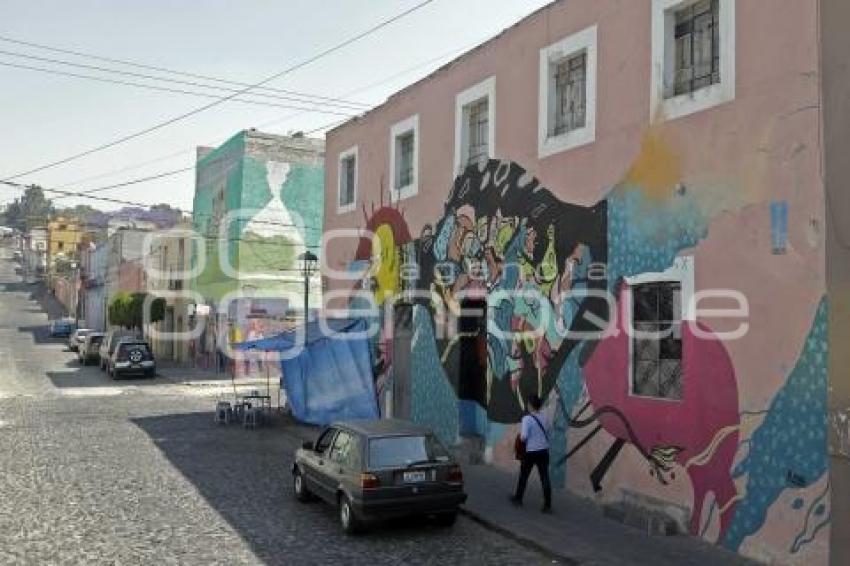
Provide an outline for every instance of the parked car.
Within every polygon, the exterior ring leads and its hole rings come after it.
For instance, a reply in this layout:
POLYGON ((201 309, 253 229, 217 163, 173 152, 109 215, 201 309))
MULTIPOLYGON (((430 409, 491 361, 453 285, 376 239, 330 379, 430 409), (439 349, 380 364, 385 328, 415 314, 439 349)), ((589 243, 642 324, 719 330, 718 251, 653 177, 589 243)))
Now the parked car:
POLYGON ((77 351, 82 343, 85 339, 86 335, 92 331, 91 329, 78 328, 70 334, 68 342, 68 346, 70 351, 77 351))
POLYGON ((153 378, 156 373, 156 368, 154 356, 147 342, 126 337, 119 340, 115 349, 109 361, 110 375, 113 379, 133 374, 153 378))
POLYGON ((400 420, 379 420, 375 421, 352 421, 335 423, 322 431, 315 444, 306 441, 296 452, 292 470, 294 496, 303 503, 316 497, 337 506, 339 520, 343 530, 350 534, 375 521, 413 515, 435 515, 441 524, 449 526, 455 522, 459 507, 467 498, 463 488, 463 476, 461 468, 448 451, 428 428, 400 420))
POLYGON ((99 365, 100 369, 108 372, 110 370, 108 363, 119 340, 128 337, 133 337, 133 334, 124 329, 112 329, 107 332, 99 348, 99 365))
POLYGON ((82 365, 87 365, 92 361, 99 359, 99 347, 105 335, 101 332, 96 332, 92 331, 87 334, 84 340, 78 349, 78 359, 82 365))
POLYGON ((69 337, 75 329, 75 325, 72 320, 62 319, 53 320, 49 325, 49 332, 51 337, 69 337))

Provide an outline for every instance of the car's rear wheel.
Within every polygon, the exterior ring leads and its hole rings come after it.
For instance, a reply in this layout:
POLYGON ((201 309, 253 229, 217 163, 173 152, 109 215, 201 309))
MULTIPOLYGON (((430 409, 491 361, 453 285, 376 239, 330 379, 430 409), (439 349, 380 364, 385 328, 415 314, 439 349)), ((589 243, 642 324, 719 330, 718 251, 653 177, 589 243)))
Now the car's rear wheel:
POLYGON ((357 534, 360 530, 360 524, 356 516, 349 498, 344 494, 339 497, 339 516, 340 524, 345 534, 357 534))
POLYGON ((300 469, 296 469, 293 474, 293 492, 297 500, 301 502, 307 502, 311 500, 311 494, 306 486, 305 481, 300 469))
POLYGON ((445 527, 450 527, 454 525, 457 519, 458 513, 456 510, 451 512, 441 513, 436 516, 436 520, 438 525, 445 527))

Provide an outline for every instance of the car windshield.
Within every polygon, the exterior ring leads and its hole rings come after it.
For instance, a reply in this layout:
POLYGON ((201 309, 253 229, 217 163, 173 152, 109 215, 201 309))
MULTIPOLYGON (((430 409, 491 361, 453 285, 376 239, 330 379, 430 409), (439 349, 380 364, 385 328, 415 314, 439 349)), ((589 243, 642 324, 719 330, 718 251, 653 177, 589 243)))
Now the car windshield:
POLYGON ((369 463, 371 468, 381 468, 404 467, 416 463, 432 461, 448 461, 449 457, 448 453, 434 435, 418 435, 414 436, 406 436, 375 438, 369 439, 369 463))

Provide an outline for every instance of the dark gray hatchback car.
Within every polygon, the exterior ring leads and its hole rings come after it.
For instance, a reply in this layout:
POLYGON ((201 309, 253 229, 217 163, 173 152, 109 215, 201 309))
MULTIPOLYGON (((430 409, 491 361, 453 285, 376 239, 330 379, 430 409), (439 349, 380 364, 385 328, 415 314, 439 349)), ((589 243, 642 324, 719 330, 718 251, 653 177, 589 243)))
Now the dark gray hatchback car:
POLYGON ((416 515, 435 515, 440 523, 449 526, 455 522, 459 507, 466 499, 461 468, 430 429, 405 421, 393 420, 351 421, 335 423, 322 431, 315 444, 307 441, 296 453, 292 471, 294 496, 300 501, 308 501, 317 497, 337 506, 341 525, 345 533, 355 533, 369 523, 385 519, 416 515))

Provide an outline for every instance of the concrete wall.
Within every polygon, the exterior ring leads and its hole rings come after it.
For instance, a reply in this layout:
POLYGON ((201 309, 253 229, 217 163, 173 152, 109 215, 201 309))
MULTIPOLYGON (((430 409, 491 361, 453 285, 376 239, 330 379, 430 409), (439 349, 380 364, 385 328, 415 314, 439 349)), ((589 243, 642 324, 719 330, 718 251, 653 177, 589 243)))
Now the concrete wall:
POLYGON ((106 300, 105 287, 102 285, 90 288, 85 291, 85 310, 84 317, 88 327, 100 331, 105 331, 107 327, 106 320, 106 300))
MULTIPOLYGON (((824 205, 820 168, 818 17, 815 2, 723 2, 734 7, 736 84, 733 101, 681 118, 667 120, 651 104, 651 0, 555 2, 365 115, 327 134, 325 229, 369 228, 375 240, 341 239, 325 250, 328 268, 365 274, 376 302, 383 305, 407 287, 436 292, 439 298, 415 306, 411 414, 452 443, 467 432, 484 435, 487 458, 498 465, 515 467, 510 451, 526 394, 543 393, 553 422, 553 475, 559 483, 604 503, 640 497, 684 508, 690 533, 767 562, 826 563, 829 549, 829 483, 826 433, 827 353, 824 205), (582 329, 585 314, 629 320, 629 286, 646 279, 677 279, 685 295, 712 289, 735 289, 748 299, 747 332, 742 339, 724 340, 720 335, 740 326, 739 318, 690 314, 682 335, 682 400, 672 403, 630 394, 632 344, 620 322, 616 335, 597 341, 562 339, 560 329, 582 329), (595 141, 548 157, 537 152, 540 49, 596 25, 598 55, 595 141), (495 84, 495 159, 457 174, 454 164, 455 99, 461 92, 493 76, 495 84), (454 340, 441 336, 436 304, 455 311, 463 293, 489 296, 492 323, 504 330, 538 328, 544 319, 556 321, 539 339, 527 340, 477 334, 477 362, 457 353, 469 336, 454 340), (419 117, 419 187, 416 195, 388 205, 390 128, 416 113, 419 117), (337 157, 356 144, 358 148, 358 193, 354 212, 336 213, 337 157), (617 300, 611 312, 593 299, 566 300, 555 291, 583 288, 610 291, 617 300), (539 300, 494 300, 493 291, 534 292, 539 300), (419 279, 404 283, 400 265, 417 263, 419 279)), ((377 346, 385 367, 392 367, 392 335, 386 328, 377 346)), ((359 282, 328 277, 331 289, 361 288, 359 282)))
POLYGON ((86 278, 86 285, 82 291, 85 295, 84 302, 84 317, 89 328, 101 331, 106 330, 106 300, 107 262, 111 243, 103 242, 97 248, 84 251, 82 259, 82 268, 86 278))
POLYGON ((148 340, 157 359, 189 362, 188 341, 185 335, 188 331, 188 305, 193 302, 189 295, 179 296, 172 294, 188 290, 191 286, 191 280, 182 278, 191 272, 191 253, 193 240, 184 232, 190 228, 189 224, 176 226, 174 232, 162 232, 152 243, 152 248, 145 262, 147 291, 152 294, 163 290, 166 303, 166 311, 164 320, 144 327, 144 335, 148 340))
POLYGON ((850 162, 847 158, 847 151, 850 146, 850 53, 850 38, 846 31, 846 24, 850 19, 850 3, 842 0, 821 0, 821 4, 822 56, 822 121, 824 144, 824 173, 826 193, 826 207, 827 285, 830 303, 829 330, 830 335, 829 368, 830 389, 829 410, 832 501, 832 518, 831 556, 833 564, 845 564, 850 557, 850 349, 845 346, 850 343, 850 220, 850 194, 846 188, 850 179, 850 162))

